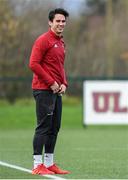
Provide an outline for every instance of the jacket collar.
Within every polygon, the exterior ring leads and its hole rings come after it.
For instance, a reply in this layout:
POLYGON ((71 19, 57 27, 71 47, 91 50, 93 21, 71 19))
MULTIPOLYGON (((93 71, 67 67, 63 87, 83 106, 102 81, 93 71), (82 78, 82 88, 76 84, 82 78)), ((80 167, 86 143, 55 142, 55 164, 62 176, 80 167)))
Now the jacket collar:
POLYGON ((62 36, 58 36, 50 29, 49 28, 49 32, 54 38, 58 39, 62 39, 64 37, 62 36))

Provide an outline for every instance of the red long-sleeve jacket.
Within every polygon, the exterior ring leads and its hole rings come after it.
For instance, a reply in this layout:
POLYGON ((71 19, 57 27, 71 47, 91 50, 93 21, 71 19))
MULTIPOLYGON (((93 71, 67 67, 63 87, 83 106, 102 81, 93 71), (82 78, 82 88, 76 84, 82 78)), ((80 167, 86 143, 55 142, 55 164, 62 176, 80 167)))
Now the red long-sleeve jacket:
POLYGON ((64 66, 65 52, 65 45, 63 40, 62 37, 57 36, 55 33, 50 30, 49 31, 45 33, 38 37, 33 46, 30 58, 29 67, 33 72, 32 89, 50 89, 50 86, 56 81, 59 85, 62 84, 66 85, 67 87, 67 82, 65 74, 64 66))

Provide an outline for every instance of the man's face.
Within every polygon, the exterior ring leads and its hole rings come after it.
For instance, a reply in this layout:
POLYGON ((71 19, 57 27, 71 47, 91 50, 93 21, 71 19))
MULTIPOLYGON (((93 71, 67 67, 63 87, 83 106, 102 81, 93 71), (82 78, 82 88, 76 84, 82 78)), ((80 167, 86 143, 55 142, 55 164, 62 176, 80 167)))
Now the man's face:
POLYGON ((61 34, 63 31, 66 24, 66 20, 64 15, 60 14, 56 14, 53 20, 53 22, 49 21, 49 25, 50 25, 52 31, 56 33, 55 34, 59 35, 57 36, 61 35, 61 34))

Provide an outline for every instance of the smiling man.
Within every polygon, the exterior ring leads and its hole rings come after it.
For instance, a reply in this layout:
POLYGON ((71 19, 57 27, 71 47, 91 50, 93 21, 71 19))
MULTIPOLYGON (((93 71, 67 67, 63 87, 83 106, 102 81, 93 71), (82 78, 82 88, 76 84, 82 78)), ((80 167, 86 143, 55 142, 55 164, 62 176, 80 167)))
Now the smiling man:
POLYGON ((32 85, 33 93, 36 103, 36 109, 37 125, 35 129, 35 132, 33 140, 33 150, 34 166, 31 174, 42 174, 40 175, 49 174, 68 174, 69 172, 65 170, 60 169, 54 162, 54 151, 58 133, 60 128, 61 123, 62 103, 62 94, 65 93, 67 86, 67 82, 64 68, 65 50, 65 46, 62 35, 64 29, 66 24, 67 17, 69 16, 68 12, 61 8, 57 8, 49 12, 49 27, 50 25, 49 31, 45 33, 38 37, 34 43, 31 54, 30 59, 29 67, 33 72, 33 76, 32 85), (44 163, 42 157, 43 147, 44 149, 44 163))

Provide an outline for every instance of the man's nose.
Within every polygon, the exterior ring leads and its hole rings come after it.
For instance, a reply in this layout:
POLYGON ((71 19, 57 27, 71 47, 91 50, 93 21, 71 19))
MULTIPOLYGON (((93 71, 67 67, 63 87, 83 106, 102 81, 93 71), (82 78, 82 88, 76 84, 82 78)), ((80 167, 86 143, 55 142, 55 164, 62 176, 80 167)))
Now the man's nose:
POLYGON ((60 25, 63 25, 63 23, 64 22, 60 21, 60 25))

